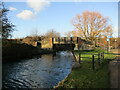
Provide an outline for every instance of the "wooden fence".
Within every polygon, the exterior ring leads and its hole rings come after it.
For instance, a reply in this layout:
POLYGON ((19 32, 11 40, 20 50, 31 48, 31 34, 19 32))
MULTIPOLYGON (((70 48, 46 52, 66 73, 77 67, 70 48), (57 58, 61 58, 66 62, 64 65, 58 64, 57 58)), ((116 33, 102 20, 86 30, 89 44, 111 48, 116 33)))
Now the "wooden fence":
MULTIPOLYGON (((91 53, 80 53, 78 54, 78 60, 76 59, 76 61, 78 61, 80 64, 81 62, 89 62, 89 63, 92 63, 91 67, 92 67, 93 72, 95 70, 96 67, 95 67, 95 62, 97 62, 98 66, 100 66, 101 64, 105 60, 105 54, 119 55, 118 54, 113 54, 113 53, 104 53, 103 51, 102 53, 98 53, 98 54, 91 54, 91 53), (81 54, 86 54, 86 55, 88 54, 91 55, 92 57, 81 57, 81 54), (91 61, 80 60, 85 58, 87 58, 87 59, 91 59, 91 61), (97 58, 96 58, 97 57, 97 58), (95 60, 96 59, 96 60, 95 60)), ((109 59, 107 60, 109 64, 109 61, 113 60, 113 59, 109 59)))

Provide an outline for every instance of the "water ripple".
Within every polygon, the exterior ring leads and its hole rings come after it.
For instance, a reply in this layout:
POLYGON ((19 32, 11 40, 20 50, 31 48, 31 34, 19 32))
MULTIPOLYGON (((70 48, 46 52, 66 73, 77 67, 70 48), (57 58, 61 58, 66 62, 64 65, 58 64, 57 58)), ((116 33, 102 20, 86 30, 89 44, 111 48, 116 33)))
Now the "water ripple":
POLYGON ((71 66, 72 64, 73 58, 71 54, 72 53, 65 52, 61 52, 56 54, 58 55, 53 58, 52 56, 54 55, 42 55, 41 58, 35 58, 27 60, 26 60, 16 63, 3 64, 3 88, 50 88, 57 84, 57 83, 63 79, 69 74, 71 70, 71 66))

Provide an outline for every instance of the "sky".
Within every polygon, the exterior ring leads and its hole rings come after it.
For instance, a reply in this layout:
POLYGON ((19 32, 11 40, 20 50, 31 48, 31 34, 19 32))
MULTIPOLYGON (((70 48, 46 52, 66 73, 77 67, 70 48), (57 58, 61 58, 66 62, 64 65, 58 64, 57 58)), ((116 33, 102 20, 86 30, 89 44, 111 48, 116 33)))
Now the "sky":
POLYGON ((72 19, 78 14, 83 14, 81 13, 87 10, 90 11, 96 11, 102 14, 103 16, 111 18, 110 19, 110 24, 112 24, 113 28, 113 35, 115 38, 118 34, 118 3, 116 2, 50 2, 43 0, 42 1, 44 2, 32 2, 37 0, 27 0, 27 2, 5 2, 5 7, 6 7, 10 10, 8 13, 8 17, 13 24, 16 25, 15 30, 13 33, 13 38, 20 38, 25 37, 29 35, 31 35, 36 32, 36 30, 40 33, 38 34, 43 34, 47 32, 52 29, 56 30, 56 31, 61 33, 62 36, 64 36, 66 31, 67 32, 73 30, 74 28, 71 22, 72 19))

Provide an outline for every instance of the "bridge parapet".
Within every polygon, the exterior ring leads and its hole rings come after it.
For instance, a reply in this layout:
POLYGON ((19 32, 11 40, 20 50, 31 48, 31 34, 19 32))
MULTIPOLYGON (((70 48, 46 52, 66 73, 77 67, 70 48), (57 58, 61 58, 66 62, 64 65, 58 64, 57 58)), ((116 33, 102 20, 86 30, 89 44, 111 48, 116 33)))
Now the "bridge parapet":
POLYGON ((77 47, 80 45, 78 45, 80 41, 82 41, 80 37, 58 37, 56 38, 51 38, 52 40, 51 39, 52 43, 51 42, 53 49, 53 50, 57 51, 66 50, 74 50, 74 49, 77 45, 77 47))
POLYGON ((63 44, 70 43, 74 43, 74 44, 79 42, 80 40, 81 42, 81 38, 79 37, 55 37, 57 38, 52 38, 52 44, 63 44))

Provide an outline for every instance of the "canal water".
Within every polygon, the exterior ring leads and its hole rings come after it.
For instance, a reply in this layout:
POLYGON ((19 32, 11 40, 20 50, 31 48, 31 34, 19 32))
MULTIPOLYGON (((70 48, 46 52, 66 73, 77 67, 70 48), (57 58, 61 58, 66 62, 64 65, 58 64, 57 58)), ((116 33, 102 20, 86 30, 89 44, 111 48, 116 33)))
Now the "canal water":
POLYGON ((55 55, 54 58, 52 54, 43 55, 40 57, 38 57, 26 60, 21 60, 23 61, 18 62, 3 64, 2 79, 2 87, 5 88, 51 88, 56 85, 57 85, 59 81, 63 80, 71 71, 72 64, 73 60, 73 57, 71 53, 69 52, 60 52, 55 55))

